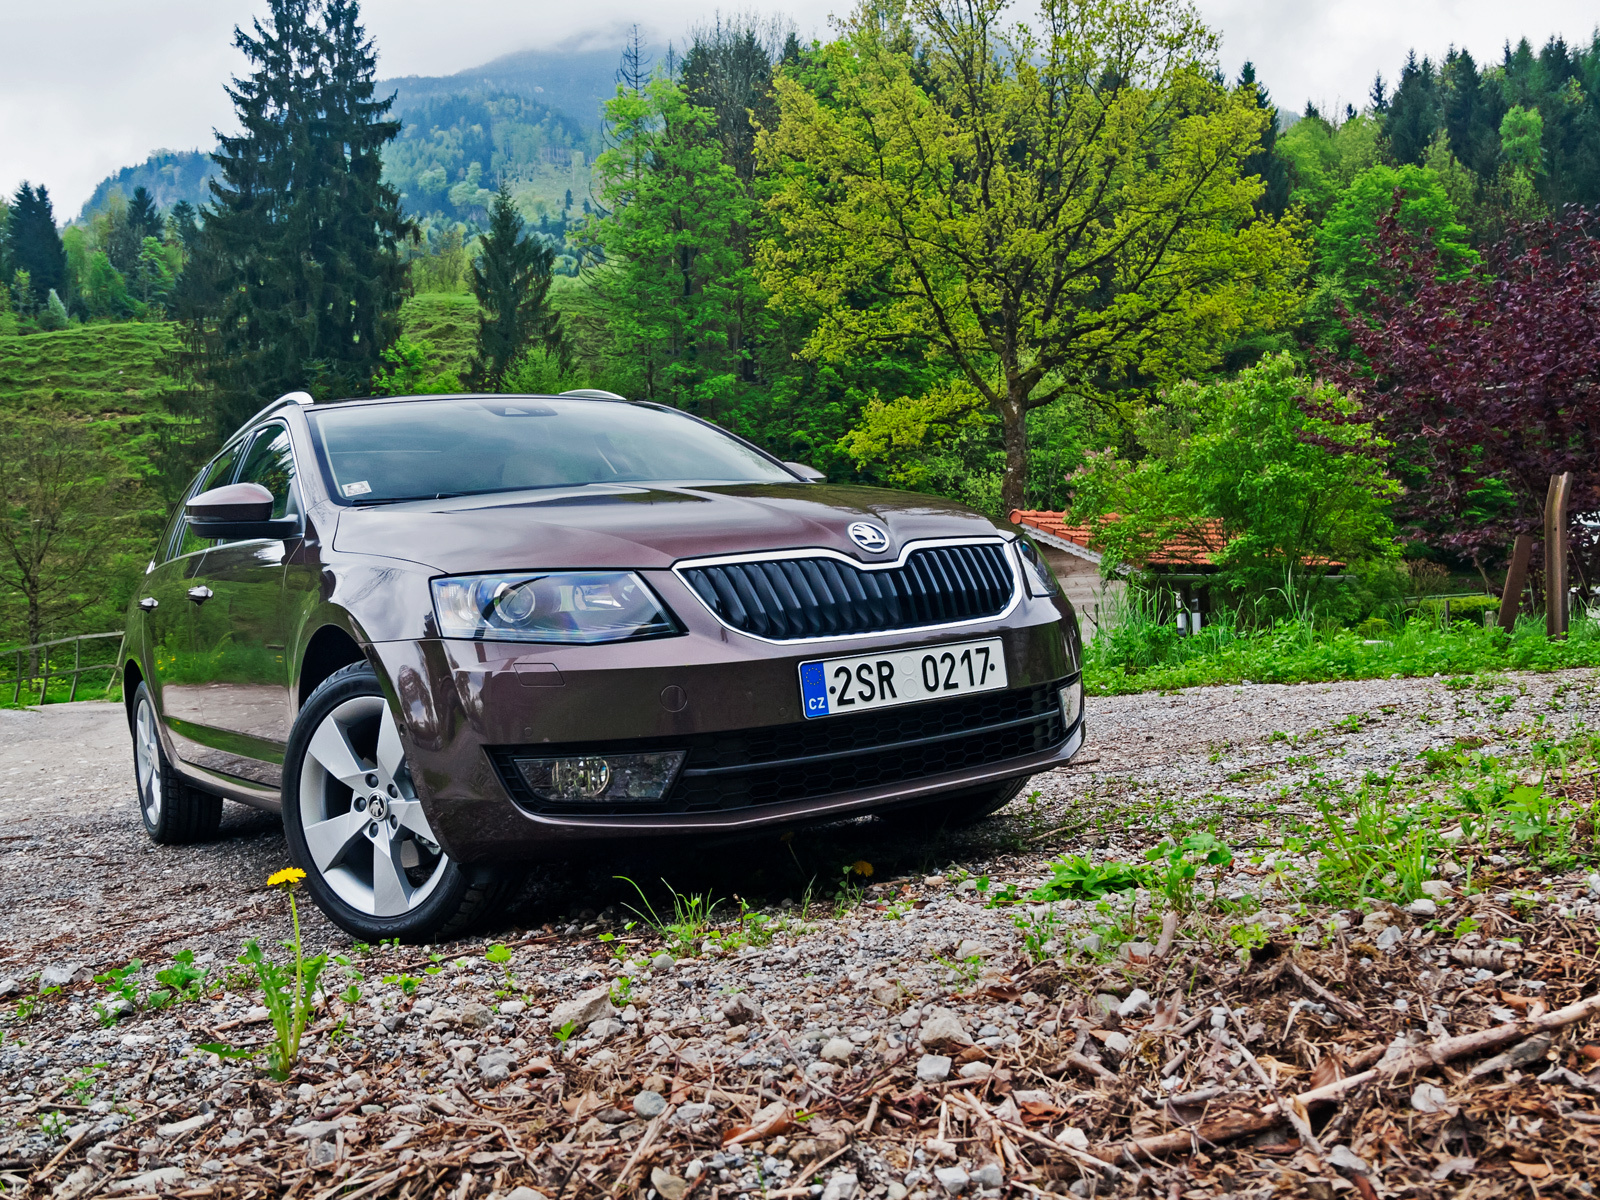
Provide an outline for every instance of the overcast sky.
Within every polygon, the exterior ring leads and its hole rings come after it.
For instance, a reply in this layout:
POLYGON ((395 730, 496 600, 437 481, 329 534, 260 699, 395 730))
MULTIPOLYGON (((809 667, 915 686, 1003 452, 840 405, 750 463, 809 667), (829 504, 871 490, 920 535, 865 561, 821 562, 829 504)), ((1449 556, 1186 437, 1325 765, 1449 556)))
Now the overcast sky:
MULTIPOLYGON (((251 0, 0 0, 0 187, 9 195, 23 179, 48 184, 60 220, 75 214, 100 178, 161 148, 210 148, 213 129, 230 125, 230 109, 221 85, 242 63, 230 44, 232 28, 266 7, 251 0)), ((1409 48, 1438 57, 1451 43, 1469 48, 1480 61, 1497 58, 1503 43, 1526 35, 1537 47, 1553 32, 1586 43, 1597 22, 1593 0, 1304 0, 1197 0, 1201 9, 1222 35, 1222 63, 1231 75, 1248 58, 1280 107, 1298 112, 1310 98, 1326 112, 1351 101, 1359 107, 1376 70, 1392 80, 1409 48)), ((556 46, 568 40, 617 41, 621 29, 637 19, 659 40, 681 40, 684 30, 714 14, 716 0, 586 0, 578 5, 539 0, 368 0, 363 7, 368 30, 377 38, 383 75, 453 73, 515 50, 556 46)), ((827 36, 830 13, 847 10, 850 0, 740 0, 724 9, 784 13, 807 35, 827 36)))

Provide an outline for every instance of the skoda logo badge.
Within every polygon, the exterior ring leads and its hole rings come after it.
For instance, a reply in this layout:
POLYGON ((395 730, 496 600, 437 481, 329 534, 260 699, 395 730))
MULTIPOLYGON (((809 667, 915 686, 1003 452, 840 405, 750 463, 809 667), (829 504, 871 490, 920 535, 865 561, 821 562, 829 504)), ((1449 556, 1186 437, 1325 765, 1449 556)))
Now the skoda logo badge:
POLYGON ((856 544, 868 552, 880 552, 889 546, 889 537, 886 531, 871 522, 859 521, 848 526, 847 533, 856 544))

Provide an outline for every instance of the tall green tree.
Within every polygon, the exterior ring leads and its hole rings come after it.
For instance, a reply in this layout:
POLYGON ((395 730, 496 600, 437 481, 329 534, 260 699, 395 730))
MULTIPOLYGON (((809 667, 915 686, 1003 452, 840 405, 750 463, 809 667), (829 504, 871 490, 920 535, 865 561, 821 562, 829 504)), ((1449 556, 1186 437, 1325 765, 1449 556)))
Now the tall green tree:
POLYGON ((490 229, 479 239, 479 255, 471 269, 472 288, 481 310, 478 320, 477 351, 470 372, 470 388, 493 393, 502 389, 508 373, 534 345, 559 358, 565 354, 559 316, 548 303, 555 249, 534 237, 524 236, 524 222, 503 182, 490 209, 490 229))
POLYGON ((933 0, 864 4, 824 55, 827 89, 816 92, 781 74, 776 85, 780 123, 761 143, 768 163, 783 175, 770 205, 782 229, 763 249, 764 279, 781 307, 813 313, 818 323, 805 351, 818 359, 843 359, 880 346, 912 346, 948 365, 970 403, 990 406, 1001 418, 1005 447, 1004 506, 1022 507, 1028 485, 1028 413, 1068 396, 1113 398, 1206 368, 1243 331, 1282 324, 1295 311, 1306 262, 1296 221, 1260 219, 1253 208, 1263 186, 1243 165, 1259 149, 1266 117, 1252 93, 1230 90, 1215 79, 1215 38, 1181 0, 1042 0, 1039 26, 1006 25, 1006 0, 949 5, 933 0))
POLYGON ((356 0, 268 0, 269 17, 235 33, 235 43, 252 67, 229 88, 241 132, 221 137, 213 158, 219 167, 191 266, 196 274, 177 290, 187 327, 185 363, 212 396, 220 430, 232 429, 266 400, 302 387, 322 396, 365 394, 399 328, 398 311, 407 280, 399 243, 415 235, 394 190, 382 182, 382 148, 399 133, 399 122, 386 119, 393 98, 375 99, 375 52, 360 23, 356 0))
POLYGON ((692 104, 677 81, 662 76, 636 96, 621 88, 606 109, 616 143, 595 162, 600 194, 610 213, 593 228, 607 262, 591 276, 609 308, 609 328, 617 357, 636 364, 640 391, 647 397, 714 416, 723 414, 739 381, 747 377, 746 324, 764 300, 748 252, 748 233, 757 210, 752 192, 725 157, 714 111, 692 104))
POLYGON ((53 213, 53 206, 45 185, 34 187, 26 181, 19 186, 12 200, 6 230, 8 262, 12 272, 26 272, 28 281, 28 309, 38 311, 46 306, 50 292, 68 293, 67 260, 53 213))

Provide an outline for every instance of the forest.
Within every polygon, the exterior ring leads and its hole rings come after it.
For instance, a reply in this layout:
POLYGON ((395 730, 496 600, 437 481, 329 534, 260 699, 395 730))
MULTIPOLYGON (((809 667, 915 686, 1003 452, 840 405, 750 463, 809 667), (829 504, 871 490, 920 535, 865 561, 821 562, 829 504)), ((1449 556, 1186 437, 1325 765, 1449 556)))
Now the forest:
POLYGON ((251 71, 232 82, 241 133, 220 138, 208 164, 177 155, 102 188, 81 216, 60 228, 47 183, 24 183, 0 209, 0 462, 7 514, 0 536, 0 636, 19 643, 115 627, 148 545, 195 465, 265 401, 300 387, 323 399, 399 392, 609 390, 690 410, 830 477, 954 496, 998 517, 1018 508, 1064 510, 1096 530, 1107 571, 1137 571, 1158 546, 1201 521, 1220 522, 1219 575, 1236 613, 1271 622, 1304 610, 1313 563, 1343 563, 1342 583, 1310 597, 1324 619, 1351 628, 1433 590, 1498 591, 1514 536, 1538 532, 1548 476, 1573 471, 1572 581, 1592 596, 1600 489, 1600 252, 1591 215, 1600 199, 1600 41, 1521 40, 1492 61, 1420 48, 1344 112, 1279 111, 1268 79, 1219 72, 1216 33, 1178 0, 1046 1, 1029 24, 1004 0, 953 8, 924 0, 860 7, 825 41, 801 42, 782 21, 714 20, 669 56, 618 46, 615 92, 598 114, 566 114, 510 90, 421 91, 399 106, 375 84, 375 51, 354 0, 268 0, 259 26, 236 34, 251 71))

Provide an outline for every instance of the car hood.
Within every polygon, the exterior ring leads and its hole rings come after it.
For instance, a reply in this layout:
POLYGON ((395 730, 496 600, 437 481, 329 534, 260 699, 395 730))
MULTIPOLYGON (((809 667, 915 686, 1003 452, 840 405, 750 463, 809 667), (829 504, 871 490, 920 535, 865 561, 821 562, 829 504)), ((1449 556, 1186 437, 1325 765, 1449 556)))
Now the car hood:
POLYGON ((773 550, 823 548, 841 551, 867 563, 892 560, 907 542, 932 538, 995 535, 995 523, 964 506, 932 496, 851 485, 791 484, 609 486, 503 493, 341 510, 333 543, 335 551, 405 559, 451 574, 503 570, 607 567, 648 569, 665 568, 682 559, 773 550), (848 537, 850 524, 870 520, 888 533, 889 543, 881 552, 867 553, 848 537))

